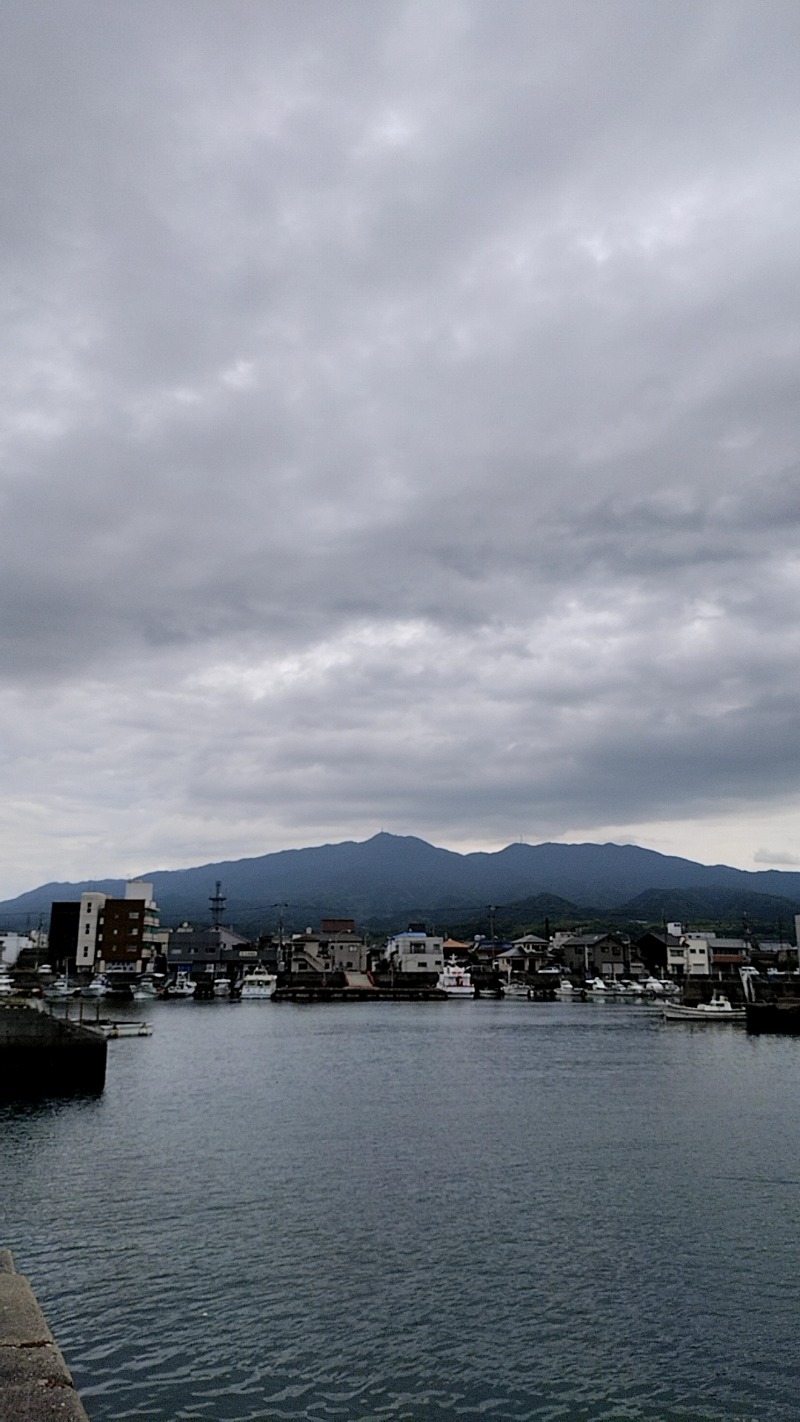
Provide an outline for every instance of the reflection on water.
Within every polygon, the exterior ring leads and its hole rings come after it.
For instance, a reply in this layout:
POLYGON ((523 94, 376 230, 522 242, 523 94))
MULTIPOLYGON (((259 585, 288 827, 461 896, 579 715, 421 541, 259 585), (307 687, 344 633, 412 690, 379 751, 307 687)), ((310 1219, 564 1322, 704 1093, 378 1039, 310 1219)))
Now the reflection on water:
POLYGON ((505 1002, 291 1006, 191 1002, 146 1005, 154 1037, 110 1043, 106 1092, 98 1099, 0 1108, 0 1238, 35 1284, 94 1422, 110 1419, 412 1419, 649 1419, 659 1422, 795 1418, 800 1110, 800 1041, 749 1037, 736 1027, 663 1026, 657 1013, 639 1005, 505 1002))

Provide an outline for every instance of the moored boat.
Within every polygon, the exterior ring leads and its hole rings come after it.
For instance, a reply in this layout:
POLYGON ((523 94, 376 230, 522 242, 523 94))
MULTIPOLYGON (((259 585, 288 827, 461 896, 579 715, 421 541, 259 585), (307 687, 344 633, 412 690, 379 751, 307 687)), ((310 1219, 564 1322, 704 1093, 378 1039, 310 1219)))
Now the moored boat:
POLYGON ((277 975, 269 973, 264 967, 259 966, 244 975, 242 980, 240 996, 242 1000, 269 1000, 277 986, 277 975))
POLYGON ((470 970, 458 964, 455 959, 449 959, 444 964, 443 969, 438 978, 437 987, 445 992, 448 998, 461 999, 469 999, 475 997, 475 990, 472 980, 470 970))
POLYGON ((718 992, 714 992, 710 1001, 692 1006, 681 1003, 665 1003, 662 1009, 664 1020, 669 1021, 724 1022, 744 1022, 746 1017, 745 1008, 735 1008, 728 998, 718 992))
POLYGON ((587 978, 584 985, 581 989, 581 995, 590 998, 601 1000, 607 1000, 610 995, 609 990, 604 980, 600 978, 587 978))
POLYGON ((101 974, 97 974, 85 985, 80 990, 80 995, 85 998, 103 998, 107 995, 108 989, 108 984, 105 976, 101 974))
POLYGON ((68 975, 60 975, 44 985, 42 989, 42 994, 46 1000, 55 1001, 67 998, 80 996, 81 990, 77 982, 70 982, 68 975))
POLYGON ((194 998, 196 985, 188 973, 184 971, 178 971, 174 979, 166 983, 160 992, 163 997, 171 999, 189 999, 194 998))
POLYGON ((527 984, 513 981, 504 985, 503 990, 504 996, 510 998, 519 998, 530 999, 531 995, 530 987, 527 984))

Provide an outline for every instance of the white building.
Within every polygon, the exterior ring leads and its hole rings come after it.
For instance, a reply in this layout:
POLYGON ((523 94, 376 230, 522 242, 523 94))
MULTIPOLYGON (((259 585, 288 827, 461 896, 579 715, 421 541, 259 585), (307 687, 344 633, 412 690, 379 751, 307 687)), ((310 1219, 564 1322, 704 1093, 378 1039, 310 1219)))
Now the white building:
POLYGON ((395 971, 405 973, 442 973, 444 963, 443 938, 428 934, 424 928, 420 929, 409 928, 406 932, 395 935, 388 940, 385 951, 385 956, 395 971))
POLYGON ((76 952, 76 969, 94 970, 97 950, 97 927, 100 913, 109 895, 98 891, 88 891, 81 895, 76 952))
POLYGON ((667 941, 667 972, 674 976, 711 976, 711 957, 710 940, 714 941, 712 935, 693 933, 681 933, 677 941, 667 941))
POLYGON ((0 931, 0 961, 6 966, 11 966, 15 964, 24 949, 38 948, 44 956, 47 946, 47 934, 38 930, 34 930, 26 934, 21 934, 15 931, 0 931))

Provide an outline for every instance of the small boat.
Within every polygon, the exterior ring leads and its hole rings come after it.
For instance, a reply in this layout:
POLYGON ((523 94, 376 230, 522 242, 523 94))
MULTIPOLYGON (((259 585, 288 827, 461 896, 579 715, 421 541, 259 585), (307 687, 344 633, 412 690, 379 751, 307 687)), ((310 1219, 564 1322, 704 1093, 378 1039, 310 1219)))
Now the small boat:
POLYGON ((609 990, 605 982, 600 978, 587 978, 581 992, 584 996, 601 1000, 606 1000, 610 995, 609 990))
POLYGON ((166 998, 175 999, 183 998, 189 999, 194 997, 196 984, 189 974, 184 971, 178 971, 175 978, 171 981, 166 982, 161 991, 161 995, 166 998))
POLYGON ((0 996, 12 996, 15 992, 14 982, 10 974, 7 969, 3 968, 0 971, 0 996))
POLYGON ((526 984, 513 981, 503 986, 504 996, 510 998, 516 998, 531 999, 531 988, 526 984))
POLYGON ((60 975, 42 987, 42 992, 45 999, 57 1001, 70 997, 77 997, 81 995, 80 986, 75 982, 70 982, 67 975, 60 975))
POLYGON ((735 1008, 727 997, 715 991, 710 1001, 691 1006, 681 1003, 665 1003, 662 1010, 665 1021, 726 1022, 745 1022, 746 1016, 744 1008, 735 1008))
POLYGON ((634 998, 638 998, 645 995, 645 989, 642 984, 635 980, 631 979, 620 979, 618 985, 624 995, 634 998))
POLYGON ((147 1000, 155 998, 159 995, 159 988, 151 975, 144 975, 133 987, 133 996, 134 1000, 147 1000))
POLYGON ((231 997, 231 980, 226 976, 222 976, 215 979, 213 989, 215 997, 231 997))
POLYGON ((445 962, 443 970, 439 976, 437 984, 438 989, 444 991, 449 998, 462 999, 474 998, 475 990, 472 982, 470 970, 459 965, 453 957, 445 962))
POLYGON ((93 977, 89 983, 80 988, 80 996, 92 999, 105 997, 108 992, 108 986, 107 981, 104 975, 98 974, 93 977))
POLYGON ((671 986, 661 980, 651 975, 646 978, 642 984, 643 989, 648 996, 655 997, 663 997, 671 986))
POLYGON ((256 967, 243 976, 240 995, 242 1000, 270 999, 277 985, 277 975, 269 973, 264 967, 256 967))

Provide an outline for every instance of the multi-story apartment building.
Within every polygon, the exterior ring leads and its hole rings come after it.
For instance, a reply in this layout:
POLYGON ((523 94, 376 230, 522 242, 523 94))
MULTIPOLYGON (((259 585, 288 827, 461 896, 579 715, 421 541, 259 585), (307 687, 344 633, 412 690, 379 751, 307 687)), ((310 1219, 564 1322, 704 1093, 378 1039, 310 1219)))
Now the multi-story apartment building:
MULTIPOLYGON (((73 950, 68 956, 73 957, 77 970, 91 972, 111 969, 142 973, 166 942, 166 932, 160 929, 158 907, 153 898, 153 884, 140 881, 131 881, 126 886, 124 898, 115 898, 100 891, 85 892, 68 917, 71 923, 77 909, 77 928, 73 950)), ((65 909, 72 906, 53 904, 50 923, 67 923, 65 909)))

